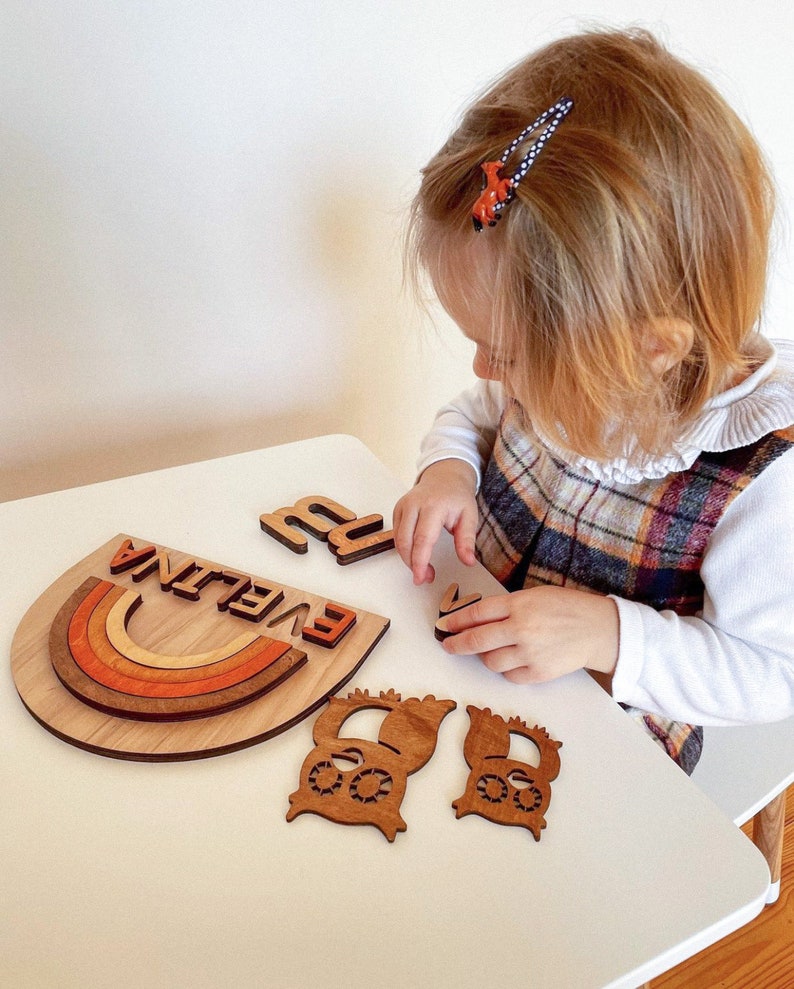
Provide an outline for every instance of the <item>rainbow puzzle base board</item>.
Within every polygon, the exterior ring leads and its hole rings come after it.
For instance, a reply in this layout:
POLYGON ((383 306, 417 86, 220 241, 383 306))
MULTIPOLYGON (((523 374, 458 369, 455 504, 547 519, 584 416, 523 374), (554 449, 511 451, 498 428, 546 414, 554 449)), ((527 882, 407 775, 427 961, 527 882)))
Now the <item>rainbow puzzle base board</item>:
POLYGON ((81 748, 110 757, 144 761, 174 761, 207 757, 255 744, 291 727, 321 706, 351 678, 389 627, 388 619, 290 587, 120 534, 64 573, 33 604, 20 623, 12 643, 11 666, 18 693, 31 715, 56 736, 81 748))

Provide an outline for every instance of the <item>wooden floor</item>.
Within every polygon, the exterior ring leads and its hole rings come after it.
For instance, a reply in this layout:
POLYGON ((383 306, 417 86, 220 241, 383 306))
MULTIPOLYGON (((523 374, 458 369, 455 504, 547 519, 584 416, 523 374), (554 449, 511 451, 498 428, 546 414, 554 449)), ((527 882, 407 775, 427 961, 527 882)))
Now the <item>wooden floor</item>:
MULTIPOLYGON (((769 906, 750 924, 662 976, 652 981, 650 989, 794 989, 794 785, 787 792, 785 830, 780 898, 776 904, 769 906)), ((752 827, 749 823, 742 829, 749 834, 752 827)))

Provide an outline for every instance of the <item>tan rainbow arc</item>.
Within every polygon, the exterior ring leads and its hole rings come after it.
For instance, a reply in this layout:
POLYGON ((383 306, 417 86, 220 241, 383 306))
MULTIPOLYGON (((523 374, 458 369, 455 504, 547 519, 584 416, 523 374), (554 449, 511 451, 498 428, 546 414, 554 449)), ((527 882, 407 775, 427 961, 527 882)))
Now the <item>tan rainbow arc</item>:
MULTIPOLYGON (((164 664, 157 667, 141 664, 131 659, 114 645, 108 624, 109 616, 122 605, 128 620, 131 613, 140 602, 140 595, 115 585, 101 600, 92 611, 88 620, 88 641, 96 656, 110 669, 137 680, 160 681, 179 683, 206 680, 239 668, 253 660, 261 650, 260 637, 255 634, 252 643, 226 659, 207 665, 183 669, 164 664)), ((230 651, 231 643, 224 649, 218 649, 219 654, 230 651)), ((150 653, 152 660, 159 654, 150 653)), ((163 656, 164 661, 172 658, 163 656)))
POLYGON ((141 603, 141 595, 112 583, 111 587, 117 587, 123 592, 116 599, 113 607, 108 610, 106 625, 108 640, 120 654, 141 665, 162 669, 183 669, 207 666, 228 658, 250 645, 259 641, 261 637, 255 632, 249 631, 243 632, 224 646, 207 652, 177 656, 171 656, 152 652, 140 646, 131 639, 127 631, 127 625, 133 613, 141 603))
MULTIPOLYGON (((89 705, 118 716, 143 720, 177 720, 207 716, 235 708, 264 694, 298 669, 308 660, 306 654, 284 642, 257 635, 253 641, 230 655, 230 650, 251 635, 239 636, 223 650, 212 651, 226 657, 199 668, 172 669, 139 664, 120 653, 108 639, 106 621, 111 610, 123 604, 127 616, 140 602, 140 596, 110 582, 91 577, 86 580, 62 606, 51 626, 49 640, 51 662, 57 676, 74 695, 89 705)), ((159 654, 146 653, 151 659, 159 654)))
POLYGON ((141 665, 128 659, 113 648, 106 630, 107 614, 125 600, 137 604, 138 595, 113 585, 88 614, 87 624, 81 609, 87 605, 87 600, 75 613, 69 627, 70 651, 81 669, 94 680, 107 687, 138 696, 163 697, 192 696, 226 688, 248 679, 288 650, 288 644, 272 640, 275 648, 263 648, 263 641, 255 642, 227 660, 203 667, 173 670, 141 665), (89 649, 82 649, 82 640, 72 641, 73 633, 77 638, 85 625, 89 649))

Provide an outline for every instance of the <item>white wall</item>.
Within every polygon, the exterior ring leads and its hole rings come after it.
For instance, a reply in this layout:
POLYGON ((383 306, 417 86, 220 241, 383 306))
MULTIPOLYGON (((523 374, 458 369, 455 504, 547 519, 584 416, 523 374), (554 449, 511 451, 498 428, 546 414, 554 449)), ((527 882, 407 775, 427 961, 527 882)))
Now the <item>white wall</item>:
MULTIPOLYGON (((724 0, 589 0, 498 5, 476 0, 327 0, 4 0, 0 15, 0 500, 333 431, 356 433, 408 483, 419 439, 438 404, 470 380, 468 348, 444 320, 430 331, 401 287, 399 244, 402 219, 423 163, 443 140, 462 103, 489 78, 532 47, 584 25, 640 23, 657 30, 673 48, 708 72, 751 124, 775 167, 784 210, 794 201, 792 7, 774 0, 728 8, 724 0)), ((784 230, 771 292, 769 332, 793 337, 794 270, 784 230)))

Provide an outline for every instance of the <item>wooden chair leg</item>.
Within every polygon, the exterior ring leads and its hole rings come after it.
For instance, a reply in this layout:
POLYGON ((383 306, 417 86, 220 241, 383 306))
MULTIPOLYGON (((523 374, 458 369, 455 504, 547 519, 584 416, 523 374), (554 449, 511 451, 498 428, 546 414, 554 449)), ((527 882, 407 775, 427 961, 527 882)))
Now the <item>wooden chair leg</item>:
POLYGON ((786 791, 784 791, 775 798, 753 818, 753 841, 767 860, 771 875, 771 884, 766 904, 774 903, 779 898, 785 818, 786 791))

